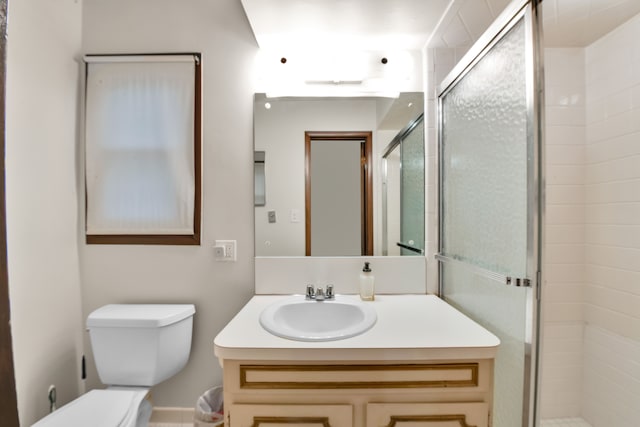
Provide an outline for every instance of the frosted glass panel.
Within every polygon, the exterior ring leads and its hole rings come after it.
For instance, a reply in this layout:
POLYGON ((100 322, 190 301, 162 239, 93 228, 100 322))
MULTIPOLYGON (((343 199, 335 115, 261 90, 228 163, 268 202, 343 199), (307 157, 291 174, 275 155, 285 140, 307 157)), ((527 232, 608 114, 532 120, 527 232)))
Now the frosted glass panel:
MULTIPOLYGON (((411 247, 424 250, 424 214, 425 210, 424 199, 424 128, 422 118, 411 132, 405 136, 401 144, 401 191, 402 195, 401 220, 401 241, 411 247)), ((402 248, 401 255, 423 255, 421 253, 402 248)))
POLYGON ((464 267, 444 262, 441 272, 445 285, 446 301, 463 312, 497 336, 501 342, 495 361, 494 396, 494 427, 514 427, 522 425, 525 367, 525 349, 524 336, 526 317, 526 297, 527 293, 524 289, 506 285, 474 274, 464 267))
POLYGON ((444 121, 442 155, 443 181, 443 229, 442 252, 495 272, 520 277, 526 277, 527 187, 527 116, 525 74, 524 26, 522 22, 517 25, 499 42, 486 55, 441 101, 444 121))
POLYGON ((495 396, 493 412, 494 427, 518 427, 523 425, 523 413, 526 418, 529 411, 524 402, 528 392, 529 360, 533 302, 531 289, 511 286, 476 274, 468 266, 479 267, 501 275, 533 279, 528 272, 528 257, 533 237, 530 226, 529 191, 535 191, 529 183, 534 141, 527 132, 530 127, 527 96, 532 90, 527 84, 527 67, 526 54, 531 45, 526 41, 523 17, 451 88, 440 97, 441 115, 441 216, 440 253, 464 263, 442 263, 441 275, 443 298, 498 336, 501 341, 495 364, 495 396))
POLYGON ((385 179, 384 184, 385 197, 384 212, 385 230, 386 234, 383 238, 387 255, 394 256, 399 256, 401 253, 401 248, 397 244, 401 239, 401 166, 400 145, 398 145, 384 158, 385 170, 385 179))

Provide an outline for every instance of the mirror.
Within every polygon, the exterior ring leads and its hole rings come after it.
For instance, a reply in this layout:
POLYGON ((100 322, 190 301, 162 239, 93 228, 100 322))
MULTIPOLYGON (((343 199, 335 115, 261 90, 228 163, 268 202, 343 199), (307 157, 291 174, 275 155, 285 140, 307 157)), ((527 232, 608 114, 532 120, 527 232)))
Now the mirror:
POLYGON ((289 97, 269 98, 264 94, 256 94, 254 102, 255 256, 339 256, 420 255, 424 249, 424 133, 422 115, 424 108, 424 94, 420 92, 401 93, 398 97, 317 98, 289 97))

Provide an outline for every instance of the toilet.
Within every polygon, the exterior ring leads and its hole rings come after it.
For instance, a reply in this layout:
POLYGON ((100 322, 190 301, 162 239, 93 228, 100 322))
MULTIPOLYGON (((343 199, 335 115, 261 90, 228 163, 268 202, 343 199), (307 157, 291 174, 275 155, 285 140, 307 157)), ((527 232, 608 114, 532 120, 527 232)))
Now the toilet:
POLYGON ((101 382, 108 387, 103 390, 92 390, 53 412, 32 426, 36 427, 147 427, 152 408, 149 398, 149 389, 179 372, 187 363, 191 347, 193 317, 196 307, 191 304, 112 304, 97 309, 88 316, 87 323, 96 366, 101 382))

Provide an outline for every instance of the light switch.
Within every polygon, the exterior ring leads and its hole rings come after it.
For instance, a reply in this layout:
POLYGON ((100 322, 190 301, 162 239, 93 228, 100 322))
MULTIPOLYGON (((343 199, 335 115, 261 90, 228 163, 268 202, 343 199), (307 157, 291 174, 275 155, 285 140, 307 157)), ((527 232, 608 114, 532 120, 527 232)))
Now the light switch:
POLYGON ((276 211, 274 210, 272 211, 268 211, 268 222, 271 223, 276 223, 276 211))
POLYGON ((300 222, 300 210, 298 209, 291 209, 290 212, 290 222, 292 223, 296 223, 300 222))
POLYGON ((237 257, 236 252, 236 240, 216 240, 214 248, 214 256, 216 261, 228 261, 235 262, 237 257))

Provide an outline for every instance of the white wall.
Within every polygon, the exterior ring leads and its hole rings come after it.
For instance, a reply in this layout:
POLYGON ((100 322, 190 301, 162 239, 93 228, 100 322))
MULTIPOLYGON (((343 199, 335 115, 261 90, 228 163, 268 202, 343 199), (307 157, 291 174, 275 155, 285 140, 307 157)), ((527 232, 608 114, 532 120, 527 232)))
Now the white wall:
MULTIPOLYGON (((253 150, 252 123, 253 89, 251 81, 257 47, 239 0, 193 0, 187 3, 173 0, 85 0, 83 18, 83 53, 202 52, 203 68, 203 188, 202 245, 193 247, 155 246, 81 245, 83 297, 83 315, 106 303, 131 302, 162 302, 195 303, 196 310, 191 359, 182 372, 153 389, 154 405, 193 407, 199 395, 208 388, 222 383, 222 371, 213 353, 213 338, 253 294, 253 150), (213 258, 214 239, 237 239, 238 262, 233 263, 216 263, 213 258)), ((100 387, 94 368, 87 339, 89 374, 88 387, 100 387)))
POLYGON ((57 385, 58 404, 63 404, 75 398, 81 391, 82 322, 78 252, 78 229, 77 125, 79 64, 75 61, 80 51, 82 4, 76 1, 20 0, 9 3, 6 112, 6 183, 8 264, 12 333, 18 407, 21 425, 28 426, 49 412, 47 391, 50 384, 57 385))
POLYGON ((640 43, 640 14, 586 48, 586 93, 585 226, 585 243, 586 285, 584 289, 584 316, 585 324, 584 345, 583 416, 594 425, 621 426, 637 425, 640 418, 640 371, 637 364, 640 359, 640 43))
POLYGON ((546 124, 546 238, 544 271, 546 280, 543 295, 543 312, 544 330, 542 346, 541 418, 553 418, 579 416, 581 411, 582 359, 584 264, 584 226, 585 91, 584 50, 579 48, 563 49, 558 48, 552 49, 546 48, 545 52, 546 124))

